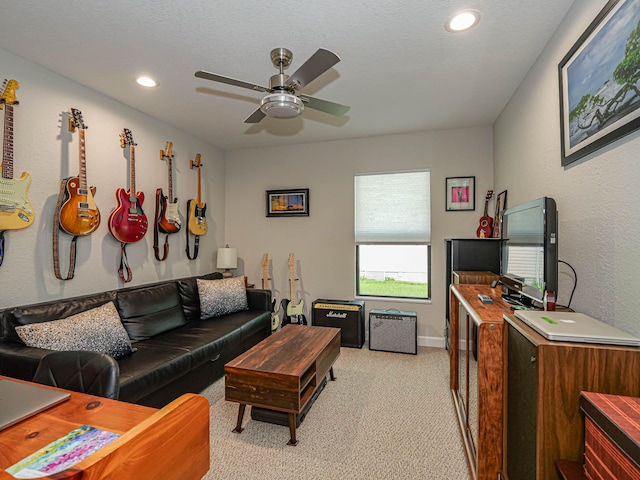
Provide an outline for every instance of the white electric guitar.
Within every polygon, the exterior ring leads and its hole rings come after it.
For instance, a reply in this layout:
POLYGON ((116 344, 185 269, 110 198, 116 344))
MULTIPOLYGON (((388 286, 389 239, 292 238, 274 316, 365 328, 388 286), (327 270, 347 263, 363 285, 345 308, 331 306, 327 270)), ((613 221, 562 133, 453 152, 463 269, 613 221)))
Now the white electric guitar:
POLYGON ((23 172, 20 178, 13 178, 13 135, 14 131, 13 120, 13 105, 18 104, 15 91, 20 86, 16 80, 4 81, 4 90, 0 99, 0 109, 5 108, 4 123, 4 134, 2 164, 2 175, 0 179, 0 231, 21 229, 30 226, 34 221, 35 217, 33 207, 28 197, 28 189, 31 183, 31 176, 29 172, 23 172))
MULTIPOLYGON (((269 258, 268 253, 265 253, 263 257, 263 289, 269 290, 269 258)), ((276 307, 277 302, 275 297, 272 302, 271 310, 271 328, 273 332, 278 329, 280 325, 280 319, 277 312, 276 307)))
POLYGON ((295 274, 295 263, 294 254, 290 253, 288 262, 290 277, 289 281, 290 285, 290 300, 284 299, 282 301, 282 306, 285 313, 285 319, 283 320, 283 324, 292 323, 297 323, 305 326, 307 322, 304 312, 304 301, 302 298, 298 303, 296 299, 295 274))

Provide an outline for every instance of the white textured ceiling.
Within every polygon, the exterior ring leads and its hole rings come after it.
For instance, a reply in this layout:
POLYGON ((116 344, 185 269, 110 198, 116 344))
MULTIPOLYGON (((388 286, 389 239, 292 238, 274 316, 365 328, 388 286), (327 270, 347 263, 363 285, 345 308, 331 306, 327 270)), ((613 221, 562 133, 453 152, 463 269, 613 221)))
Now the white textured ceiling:
MULTIPOLYGON (((19 0, 5 3, 0 12, 0 47, 34 62, 225 149, 310 142, 492 124, 568 10, 573 0, 410 0, 333 0, 313 1, 273 0, 264 2, 240 0, 19 0), (304 94, 352 106, 346 117, 336 117, 308 109, 299 118, 284 120, 268 118, 253 126, 242 122, 260 105, 261 93, 196 78, 194 72, 201 69, 268 87, 268 78, 276 73, 268 54, 276 46, 293 50, 293 63, 286 73, 292 73, 321 46, 342 57, 337 65, 303 89, 304 94), (448 15, 465 8, 475 8, 483 14, 480 24, 470 32, 451 34, 443 28, 448 15), (159 87, 145 91, 132 80, 141 73, 151 75, 159 81, 159 87)), ((1 71, 0 76, 11 78, 11 72, 1 71)))

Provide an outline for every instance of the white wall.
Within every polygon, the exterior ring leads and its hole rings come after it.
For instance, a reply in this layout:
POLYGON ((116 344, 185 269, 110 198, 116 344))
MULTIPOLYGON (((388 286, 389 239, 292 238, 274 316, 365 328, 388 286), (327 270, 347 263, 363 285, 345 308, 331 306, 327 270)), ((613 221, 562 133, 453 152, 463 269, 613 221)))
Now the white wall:
MULTIPOLYGON (((197 195, 197 173, 189 168, 189 160, 202 153, 203 195, 208 207, 209 233, 201 239, 200 254, 197 260, 188 262, 185 252, 186 240, 184 230, 170 236, 170 253, 167 262, 156 262, 153 252, 153 232, 151 227, 144 239, 127 247, 128 256, 133 272, 133 285, 213 271, 215 250, 224 241, 224 164, 222 151, 176 128, 163 123, 5 51, 0 49, 1 76, 19 81, 17 93, 19 104, 14 109, 14 177, 19 177, 24 170, 30 172, 33 178, 29 193, 36 217, 34 224, 26 229, 7 231, 5 235, 5 258, 0 270, 0 308, 101 291, 122 286, 117 273, 119 258, 119 243, 108 234, 107 222, 110 211, 116 206, 116 188, 127 188, 128 163, 119 142, 119 134, 125 127, 131 129, 136 143, 136 188, 147 195, 143 207, 151 223, 154 215, 156 187, 167 191, 167 165, 159 157, 159 151, 171 140, 174 144, 174 194, 180 198, 180 212, 186 215, 186 200, 197 195), (56 279, 53 272, 52 251, 53 216, 62 178, 78 175, 78 134, 68 133, 66 113, 72 106, 82 111, 86 126, 87 182, 97 187, 96 201, 102 216, 101 226, 92 235, 78 239, 75 278, 65 282, 56 279)), ((61 271, 67 274, 69 235, 60 232, 61 271)), ((157 95, 162 101, 162 91, 144 93, 157 95)))
MULTIPOLYGON (((640 319, 637 281, 640 270, 640 250, 637 245, 640 234, 640 182, 638 154, 640 147, 640 132, 633 133, 565 168, 561 167, 558 80, 558 64, 603 7, 603 0, 582 0, 574 3, 568 14, 494 125, 495 183, 496 190, 508 189, 508 202, 511 206, 541 196, 553 196, 557 202, 559 214, 559 256, 576 268, 578 283, 571 306, 575 309, 600 319, 636 335, 640 335, 640 319)), ((561 264, 559 302, 566 305, 573 285, 573 276, 569 268, 561 264)))
POLYGON ((297 296, 305 301, 307 317, 312 303, 317 298, 353 299, 355 294, 354 201, 354 173, 425 168, 431 169, 432 213, 432 303, 381 301, 366 301, 366 312, 373 308, 394 308, 418 312, 418 336, 443 338, 446 290, 445 278, 444 239, 448 237, 474 237, 484 203, 484 196, 492 181, 492 130, 490 126, 473 128, 419 133, 261 149, 247 149, 228 152, 226 160, 226 241, 237 248, 240 259, 239 270, 245 272, 251 282, 261 286, 263 253, 268 253, 273 263, 273 282, 278 298, 289 298, 289 271, 287 263, 289 253, 293 253, 300 266, 297 296), (310 217, 265 217, 265 191, 279 188, 310 188, 310 217), (445 177, 476 175, 476 212, 445 212, 445 177))

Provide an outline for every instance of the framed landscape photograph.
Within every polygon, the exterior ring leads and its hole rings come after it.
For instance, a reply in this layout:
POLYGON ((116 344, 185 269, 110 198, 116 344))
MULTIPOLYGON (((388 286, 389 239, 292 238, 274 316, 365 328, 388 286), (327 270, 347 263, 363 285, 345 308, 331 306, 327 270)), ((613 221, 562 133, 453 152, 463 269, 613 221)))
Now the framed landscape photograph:
POLYGON ((640 128, 640 0, 610 0, 559 64, 561 140, 561 163, 565 166, 640 128))
POLYGON ((471 211, 475 210, 475 176, 471 176, 467 177, 446 177, 446 211, 471 211))
POLYGON ((273 190, 266 191, 266 217, 272 217, 305 216, 309 216, 309 188, 303 188, 301 189, 273 190))

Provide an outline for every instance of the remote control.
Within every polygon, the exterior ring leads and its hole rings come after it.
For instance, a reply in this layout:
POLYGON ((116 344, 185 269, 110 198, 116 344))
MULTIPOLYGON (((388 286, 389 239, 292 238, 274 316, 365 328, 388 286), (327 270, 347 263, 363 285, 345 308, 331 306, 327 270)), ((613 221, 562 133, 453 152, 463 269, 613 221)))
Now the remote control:
POLYGON ((492 299, 489 295, 485 294, 478 294, 478 298, 480 299, 483 304, 493 304, 493 300, 492 299))

